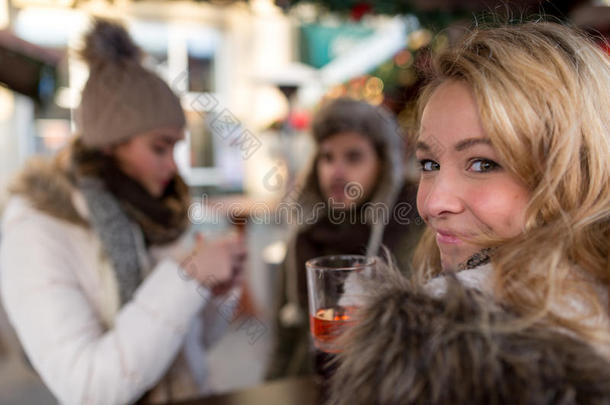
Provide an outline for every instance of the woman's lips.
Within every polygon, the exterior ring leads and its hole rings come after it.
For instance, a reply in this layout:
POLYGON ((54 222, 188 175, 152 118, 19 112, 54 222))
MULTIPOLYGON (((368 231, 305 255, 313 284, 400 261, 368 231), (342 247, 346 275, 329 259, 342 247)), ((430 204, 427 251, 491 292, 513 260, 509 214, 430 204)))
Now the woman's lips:
POLYGON ((453 234, 445 231, 437 230, 436 235, 436 237, 437 243, 448 244, 458 244, 462 242, 460 238, 459 238, 453 234))
POLYGON ((329 188, 328 196, 332 198, 337 201, 343 200, 346 198, 345 191, 345 187, 343 186, 333 186, 329 188))

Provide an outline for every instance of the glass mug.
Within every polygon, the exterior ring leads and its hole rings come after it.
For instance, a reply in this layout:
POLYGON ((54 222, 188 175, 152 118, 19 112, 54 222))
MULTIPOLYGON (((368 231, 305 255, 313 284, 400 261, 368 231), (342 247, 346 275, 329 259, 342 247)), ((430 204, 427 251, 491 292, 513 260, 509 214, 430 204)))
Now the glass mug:
POLYGON ((333 371, 332 363, 328 365, 333 355, 342 351, 337 342, 339 336, 355 323, 354 313, 362 303, 362 295, 364 291, 362 281, 372 276, 376 265, 376 258, 359 255, 335 255, 315 258, 306 262, 309 312, 310 318, 310 330, 314 348, 314 364, 316 373, 321 380, 322 390, 322 396, 325 396, 326 385, 333 371))

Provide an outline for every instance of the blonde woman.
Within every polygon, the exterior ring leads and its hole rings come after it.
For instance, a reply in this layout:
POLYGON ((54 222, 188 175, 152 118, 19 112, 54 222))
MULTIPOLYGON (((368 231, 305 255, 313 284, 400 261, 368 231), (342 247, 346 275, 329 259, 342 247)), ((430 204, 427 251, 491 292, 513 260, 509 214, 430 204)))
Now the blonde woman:
MULTIPOLYGON (((422 93, 416 155, 422 167, 417 200, 418 210, 428 226, 415 255, 416 276, 411 284, 396 283, 384 291, 388 299, 397 295, 414 298, 409 286, 421 285, 440 309, 452 306, 447 281, 455 276, 463 287, 480 291, 490 305, 497 304, 510 316, 494 317, 494 325, 510 334, 539 327, 570 338, 603 361, 580 375, 591 380, 607 374, 610 351, 609 295, 610 285, 609 251, 610 245, 610 59, 588 38, 567 27, 550 23, 528 23, 517 26, 474 30, 458 45, 437 57, 434 77, 422 93), (606 373, 587 372, 606 369, 606 373)), ((377 378, 383 388, 412 384, 406 391, 426 383, 426 372, 441 371, 443 364, 423 355, 426 343, 422 343, 420 361, 407 362, 399 353, 414 353, 412 334, 421 320, 413 306, 389 306, 383 317, 374 307, 384 301, 377 296, 363 311, 361 325, 355 328, 351 347, 345 351, 336 386, 337 398, 353 398, 356 403, 418 403, 414 401, 383 401, 394 396, 382 389, 369 392, 369 397, 354 388, 356 380, 364 378, 374 387, 377 378), (373 335, 367 341, 365 332, 379 319, 373 335), (423 372, 419 380, 408 380, 405 376, 423 372)), ((431 342, 438 331, 460 338, 460 322, 495 340, 498 336, 480 329, 481 317, 472 316, 474 303, 453 318, 455 330, 429 328, 431 342)), ((511 357, 511 343, 488 352, 511 357)), ((463 364, 463 370, 483 370, 480 363, 463 364)), ((548 347, 547 336, 537 342, 539 348, 548 347)), ((542 369, 530 369, 532 378, 542 375, 542 369)), ((555 367, 571 367, 571 363, 558 361, 555 367)), ((457 376, 448 383, 461 384, 457 376)), ((569 385, 566 379, 553 381, 569 385)))

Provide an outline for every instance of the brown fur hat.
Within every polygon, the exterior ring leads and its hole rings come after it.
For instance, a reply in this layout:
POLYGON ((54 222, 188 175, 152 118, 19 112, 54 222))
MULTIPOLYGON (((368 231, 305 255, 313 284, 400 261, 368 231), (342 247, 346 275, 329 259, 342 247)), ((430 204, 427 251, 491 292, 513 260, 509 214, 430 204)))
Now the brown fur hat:
POLYGON ((610 363, 600 356, 586 343, 543 325, 534 325, 518 328, 505 328, 509 321, 514 321, 517 316, 505 310, 480 293, 463 288, 456 279, 450 280, 448 292, 442 298, 433 298, 421 288, 414 287, 398 275, 391 274, 387 280, 375 289, 376 293, 361 310, 359 323, 344 336, 345 349, 337 359, 336 370, 332 379, 331 405, 466 404, 564 404, 610 404, 610 363))

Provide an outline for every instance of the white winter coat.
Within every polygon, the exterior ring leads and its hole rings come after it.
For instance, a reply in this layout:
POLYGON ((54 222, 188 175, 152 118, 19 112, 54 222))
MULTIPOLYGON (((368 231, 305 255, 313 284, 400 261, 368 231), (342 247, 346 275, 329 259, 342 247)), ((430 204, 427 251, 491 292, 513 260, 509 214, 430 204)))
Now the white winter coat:
MULTIPOLYGON (((137 226, 133 228, 140 247, 141 265, 148 275, 135 293, 133 299, 121 308, 117 283, 112 266, 103 252, 101 241, 91 229, 62 220, 36 209, 24 197, 12 196, 6 207, 1 228, 2 240, 0 246, 0 283, 4 305, 10 320, 32 365, 59 401, 66 404, 129 404, 160 382, 171 367, 171 386, 159 384, 150 397, 154 401, 167 401, 166 392, 171 391, 174 400, 199 395, 207 391, 206 353, 204 347, 220 335, 229 322, 236 296, 235 290, 229 296, 212 299, 210 292, 195 281, 187 279, 176 261, 167 257, 167 252, 145 250, 142 236, 137 226)), ((72 201, 82 218, 88 219, 87 207, 81 194, 74 190, 72 201)))

